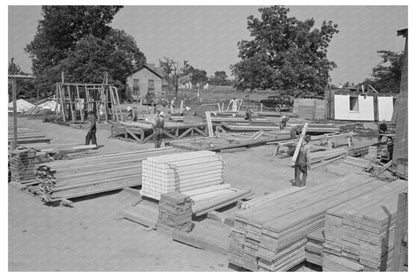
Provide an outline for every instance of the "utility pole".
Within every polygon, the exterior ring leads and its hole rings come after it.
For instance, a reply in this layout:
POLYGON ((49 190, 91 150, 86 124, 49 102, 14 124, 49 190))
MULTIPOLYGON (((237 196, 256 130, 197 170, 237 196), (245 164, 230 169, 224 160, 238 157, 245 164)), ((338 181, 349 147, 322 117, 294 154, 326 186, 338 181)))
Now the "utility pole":
POLYGON ((13 110, 13 137, 12 150, 15 150, 17 147, 17 100, 16 101, 17 96, 16 79, 19 78, 24 79, 28 78, 30 79, 35 78, 31 75, 10 75, 7 77, 11 78, 12 84, 12 90, 13 110))

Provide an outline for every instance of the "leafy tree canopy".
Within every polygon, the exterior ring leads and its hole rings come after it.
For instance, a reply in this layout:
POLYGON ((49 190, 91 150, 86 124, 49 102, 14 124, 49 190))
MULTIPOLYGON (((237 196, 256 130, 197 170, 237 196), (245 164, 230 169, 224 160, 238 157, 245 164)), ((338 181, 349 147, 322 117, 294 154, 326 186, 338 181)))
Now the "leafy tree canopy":
POLYGON ((252 15, 248 17, 247 25, 252 40, 243 40, 238 43, 240 62, 231 66, 232 73, 236 79, 236 86, 240 89, 282 89, 290 92, 295 91, 302 91, 323 93, 328 84, 329 71, 336 67, 335 63, 327 60, 327 49, 334 34, 338 33, 337 26, 330 21, 324 21, 319 29, 313 27, 315 23, 314 18, 303 21, 288 16, 289 9, 282 6, 274 6, 265 8, 260 8, 261 18, 256 18, 252 15))
POLYGON ((74 82, 102 82, 104 73, 109 71, 110 82, 114 82, 119 88, 124 89, 125 79, 130 72, 141 67, 146 61, 144 54, 139 50, 134 39, 123 31, 114 29, 108 26, 122 6, 42 6, 42 12, 43 18, 39 23, 35 37, 27 46, 25 50, 29 53, 32 59, 32 66, 33 72, 36 77, 36 90, 46 93, 53 91, 54 83, 60 80, 61 70, 65 71, 66 80, 74 82))
POLYGON ((367 79, 362 83, 372 85, 377 91, 385 93, 399 93, 400 91, 401 72, 404 56, 404 52, 397 53, 395 52, 385 50, 381 50, 376 52, 380 55, 382 61, 372 69, 372 78, 367 79))

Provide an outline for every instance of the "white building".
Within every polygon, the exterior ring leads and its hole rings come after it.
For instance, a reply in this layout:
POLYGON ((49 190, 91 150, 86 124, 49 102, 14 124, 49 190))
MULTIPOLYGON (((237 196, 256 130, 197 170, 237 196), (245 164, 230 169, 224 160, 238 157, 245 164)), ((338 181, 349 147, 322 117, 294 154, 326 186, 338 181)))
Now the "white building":
POLYGON ((340 91, 332 93, 329 103, 332 119, 336 120, 377 121, 385 120, 387 121, 391 121, 393 113, 395 98, 391 95, 384 95, 366 92, 348 91, 340 91))

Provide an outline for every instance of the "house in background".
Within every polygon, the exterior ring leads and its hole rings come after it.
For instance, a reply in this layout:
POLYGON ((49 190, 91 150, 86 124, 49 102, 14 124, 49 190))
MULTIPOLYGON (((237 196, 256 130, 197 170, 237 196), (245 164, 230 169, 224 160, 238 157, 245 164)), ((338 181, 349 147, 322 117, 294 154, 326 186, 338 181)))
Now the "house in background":
POLYGON ((329 118, 336 120, 367 121, 380 121, 382 120, 391 121, 393 113, 396 97, 392 94, 384 94, 378 93, 369 87, 365 90, 359 87, 355 89, 332 89, 329 94, 328 101, 329 118))
POLYGON ((142 68, 133 72, 128 76, 126 80, 126 84, 127 98, 135 101, 139 101, 145 97, 147 93, 153 94, 157 97, 162 93, 163 77, 162 71, 154 66, 154 64, 145 64, 142 68))

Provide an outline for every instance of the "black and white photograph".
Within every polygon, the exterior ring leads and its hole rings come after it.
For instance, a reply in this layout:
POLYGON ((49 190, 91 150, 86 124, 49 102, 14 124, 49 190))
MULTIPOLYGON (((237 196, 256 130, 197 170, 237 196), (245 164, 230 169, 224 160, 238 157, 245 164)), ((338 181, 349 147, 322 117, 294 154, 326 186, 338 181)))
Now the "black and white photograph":
POLYGON ((24 3, 8 1, 3 7, 3 37, 7 37, 8 87, 7 112, 3 119, 8 128, 8 186, 3 201, 4 273, 53 272, 163 272, 215 272, 222 273, 263 272, 295 272, 305 274, 324 272, 412 272, 409 267, 408 144, 408 36, 411 2, 303 2, 252 1, 152 2, 50 2, 24 3))

